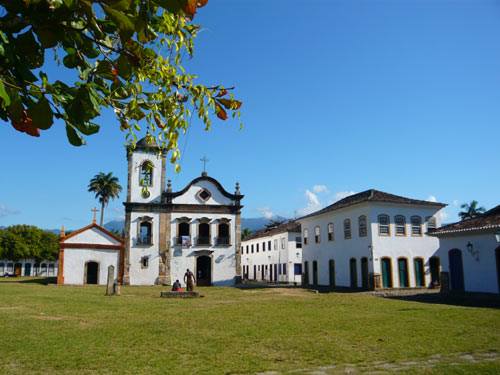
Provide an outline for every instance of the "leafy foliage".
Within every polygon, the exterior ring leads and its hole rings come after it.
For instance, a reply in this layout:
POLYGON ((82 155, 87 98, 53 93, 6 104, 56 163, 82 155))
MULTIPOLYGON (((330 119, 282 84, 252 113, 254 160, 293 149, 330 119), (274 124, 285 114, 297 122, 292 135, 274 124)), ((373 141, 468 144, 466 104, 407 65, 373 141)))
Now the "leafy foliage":
POLYGON ((40 260, 55 260, 58 254, 59 248, 57 235, 53 233, 45 231, 34 226, 24 225, 15 225, 0 230, 0 259, 18 260, 19 259, 34 258, 40 260))
POLYGON ((472 200, 469 204, 465 203, 460 206, 463 211, 459 212, 459 217, 463 220, 473 218, 483 213, 487 210, 483 207, 478 207, 478 203, 476 200, 472 200))
POLYGON ((178 145, 179 136, 187 131, 193 114, 201 119, 206 129, 210 129, 213 115, 224 121, 230 116, 239 117, 241 102, 235 99, 228 88, 218 85, 209 87, 195 82, 197 76, 187 72, 183 65, 183 58, 193 56, 195 39, 200 27, 191 22, 197 10, 209 0, 0 0, 0 118, 11 123, 15 130, 39 137, 41 130, 49 129, 57 118, 64 121, 69 142, 77 147, 85 143, 85 137, 97 133, 100 126, 94 122, 104 108, 112 108, 128 142, 134 147, 137 138, 136 133, 146 127, 149 139, 156 141, 162 150, 172 151, 170 160, 175 164, 180 156, 178 145), (47 49, 53 49, 59 62, 75 73, 75 82, 52 81, 44 70, 47 49))
POLYGON ((119 197, 120 192, 122 191, 122 187, 119 183, 119 179, 117 177, 113 176, 112 172, 105 174, 107 173, 100 172, 91 179, 88 187, 88 191, 95 193, 95 197, 101 205, 101 210, 100 225, 103 226, 104 214, 104 208, 109 204, 110 199, 114 199, 119 197))
POLYGON ((251 236, 253 232, 248 228, 244 228, 241 233, 241 239, 244 240, 250 236, 251 236))

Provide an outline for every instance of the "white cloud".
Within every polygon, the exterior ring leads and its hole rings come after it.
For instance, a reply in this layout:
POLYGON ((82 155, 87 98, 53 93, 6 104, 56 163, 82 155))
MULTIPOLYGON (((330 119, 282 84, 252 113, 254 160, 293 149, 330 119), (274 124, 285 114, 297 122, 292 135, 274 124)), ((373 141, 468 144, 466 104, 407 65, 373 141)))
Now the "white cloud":
POLYGON ((329 193, 329 191, 326 185, 318 184, 320 185, 314 185, 312 189, 313 192, 317 194, 320 193, 329 193))
POLYGON ((459 201, 455 199, 456 200, 453 200, 452 204, 454 205, 452 206, 458 207, 460 205, 459 201))
POLYGON ((309 214, 322 208, 322 205, 317 195, 313 192, 308 189, 306 189, 305 194, 306 200, 307 202, 306 207, 303 208, 298 210, 299 217, 300 216, 301 216, 309 214))
POLYGON ((437 198, 433 195, 430 195, 426 200, 430 202, 437 202, 437 198))
POLYGON ((15 215, 20 213, 20 211, 15 209, 10 208, 3 204, 0 204, 0 217, 5 217, 11 215, 15 215))
POLYGON ((269 207, 262 207, 257 209, 261 214, 261 215, 267 219, 273 219, 271 218, 275 215, 269 207))

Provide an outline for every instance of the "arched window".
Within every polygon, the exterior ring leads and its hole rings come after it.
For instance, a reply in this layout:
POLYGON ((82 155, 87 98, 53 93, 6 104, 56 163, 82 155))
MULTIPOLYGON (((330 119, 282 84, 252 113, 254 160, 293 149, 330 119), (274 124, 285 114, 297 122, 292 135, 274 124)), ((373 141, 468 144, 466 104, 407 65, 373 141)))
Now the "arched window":
POLYGON ((152 225, 151 221, 141 221, 139 225, 139 233, 137 242, 141 245, 151 245, 152 243, 152 225))
POLYGON ((190 221, 190 218, 186 217, 183 217, 178 219, 178 223, 177 234, 178 234, 176 242, 177 245, 182 245, 182 247, 190 247, 191 245, 190 221))
POLYGON ((33 269, 33 274, 34 276, 38 276, 40 272, 40 265, 39 263, 35 263, 33 269))
POLYGON ((390 236, 390 221, 389 216, 385 214, 380 214, 382 215, 378 215, 378 219, 379 233, 380 236, 390 236))
POLYGON ((226 221, 220 221, 218 225, 218 230, 217 245, 229 245, 230 243, 230 238, 229 223, 226 221))
POLYGON ((358 225, 359 237, 366 237, 367 235, 367 219, 365 215, 363 215, 358 218, 358 225))
POLYGON ((304 229, 303 234, 303 241, 304 245, 307 245, 308 243, 308 229, 304 229))
POLYGON ((320 228, 321 227, 317 226, 315 228, 315 243, 320 243, 320 228))
POLYGON ((397 215, 394 217, 395 223, 395 230, 396 236, 406 236, 406 220, 405 216, 401 215, 397 215))
POLYGON ((198 227, 198 233, 197 244, 200 245, 210 245, 210 226, 208 218, 203 220, 201 218, 198 227))
POLYGON ((140 186, 152 186, 153 182, 153 167, 154 167, 152 162, 148 160, 146 160, 141 164, 140 169, 139 178, 139 182, 140 186))
POLYGON ((350 219, 345 219, 343 225, 344 223, 344 238, 347 239, 351 239, 352 234, 351 231, 351 223, 350 219))
POLYGON ((48 268, 48 272, 49 276, 54 276, 54 264, 52 263, 50 264, 49 264, 48 268))
POLYGON ((41 275, 43 276, 47 276, 47 264, 43 263, 41 265, 41 275))
POLYGON ((437 227, 436 218, 434 216, 431 216, 426 218, 427 224, 427 230, 437 229, 435 228, 437 227))
POLYGON ((421 236, 422 234, 422 218, 419 216, 412 216, 411 219, 411 232, 412 236, 421 236))
POLYGON ((334 239, 334 225, 333 223, 329 223, 327 227, 328 235, 328 241, 333 241, 334 239))

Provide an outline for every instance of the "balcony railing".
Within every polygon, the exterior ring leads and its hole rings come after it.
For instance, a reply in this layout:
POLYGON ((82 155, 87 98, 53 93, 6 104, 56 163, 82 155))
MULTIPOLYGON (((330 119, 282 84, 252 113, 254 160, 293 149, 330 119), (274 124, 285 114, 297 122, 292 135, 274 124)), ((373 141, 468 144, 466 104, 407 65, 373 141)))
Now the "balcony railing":
POLYGON ((216 240, 216 245, 221 246, 226 246, 230 245, 230 238, 228 237, 217 237, 216 240))
POLYGON ((196 241, 196 245, 211 245, 210 237, 197 237, 196 241))
POLYGON ((140 238, 141 237, 137 238, 137 245, 145 246, 148 245, 152 245, 152 241, 151 237, 144 237, 140 238))

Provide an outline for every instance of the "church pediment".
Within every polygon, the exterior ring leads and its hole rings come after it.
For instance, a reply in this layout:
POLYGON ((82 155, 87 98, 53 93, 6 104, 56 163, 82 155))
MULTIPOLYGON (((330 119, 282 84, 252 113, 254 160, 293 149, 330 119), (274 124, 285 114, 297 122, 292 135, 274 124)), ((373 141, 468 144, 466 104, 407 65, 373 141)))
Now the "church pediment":
POLYGON ((61 242, 65 244, 85 244, 103 246, 122 246, 123 244, 122 240, 104 228, 94 223, 93 224, 75 231, 62 238, 61 242))

